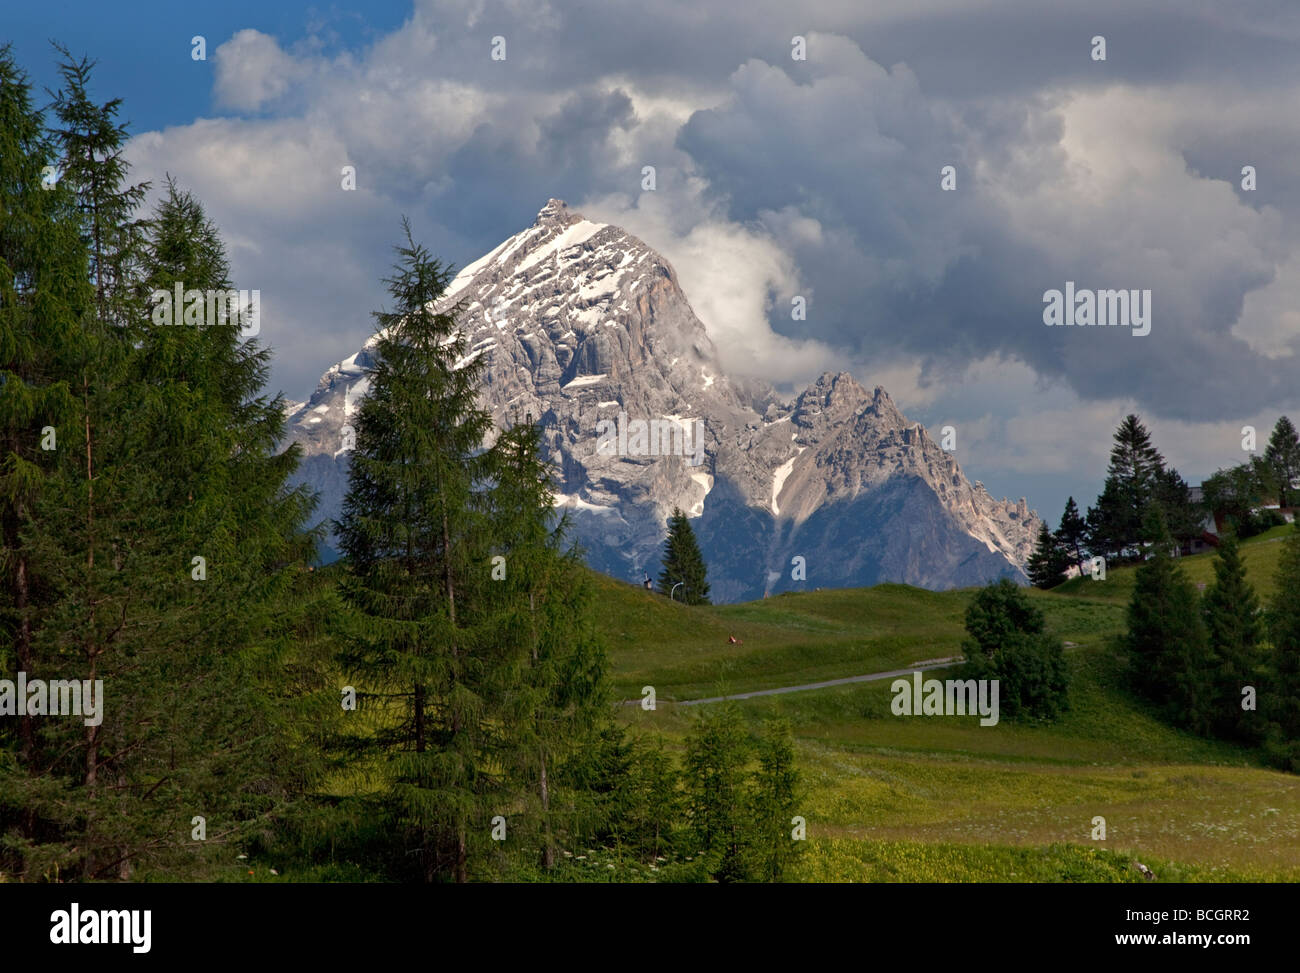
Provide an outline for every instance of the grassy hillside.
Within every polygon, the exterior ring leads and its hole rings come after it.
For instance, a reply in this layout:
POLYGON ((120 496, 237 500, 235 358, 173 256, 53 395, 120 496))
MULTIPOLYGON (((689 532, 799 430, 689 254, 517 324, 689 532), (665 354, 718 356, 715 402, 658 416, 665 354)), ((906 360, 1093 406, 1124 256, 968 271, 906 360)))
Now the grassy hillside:
MULTIPOLYGON (((933 592, 901 585, 882 585, 868 589, 840 589, 784 594, 751 603, 693 608, 600 575, 598 583, 604 634, 611 650, 616 689, 627 698, 639 695, 641 687, 653 683, 660 698, 687 699, 784 686, 901 668, 919 662, 959 655, 964 613, 974 590, 933 592), (731 634, 744 644, 729 644, 731 634)), ((1090 642, 1117 631, 1123 626, 1123 605, 1109 598, 1059 597, 1033 592, 1050 628, 1072 643, 1090 642)))
MULTIPOLYGON (((979 725, 977 717, 896 717, 890 711, 889 680, 749 699, 736 704, 755 727, 766 717, 786 716, 797 734, 810 839, 801 877, 836 881, 1130 881, 1139 877, 1130 862, 1139 859, 1166 880, 1300 880, 1300 779, 1266 769, 1249 750, 1191 736, 1159 723, 1124 688, 1122 665, 1110 639, 1121 631, 1134 568, 1111 571, 1106 582, 1076 581, 1052 592, 1031 592, 1052 630, 1066 640, 1073 681, 1070 712, 1054 726, 979 725), (1090 840, 1095 816, 1106 818, 1107 840, 1090 840)), ((602 618, 618 693, 629 700, 653 684, 661 705, 653 713, 626 706, 623 718, 680 746, 692 712, 679 701, 889 670, 960 654, 963 613, 974 590, 935 593, 898 585, 787 594, 742 605, 691 608, 601 577, 602 618)), ((1249 575, 1263 595, 1271 594, 1279 531, 1243 544, 1249 575)), ((1182 562, 1193 580, 1212 580, 1211 554, 1182 562)))
MULTIPOLYGON (((1274 580, 1281 549, 1281 540, 1294 529, 1290 525, 1276 528, 1242 542, 1241 551, 1248 578, 1263 599, 1271 598, 1275 589, 1274 580)), ((1081 596, 1101 600, 1127 602, 1132 593, 1136 568, 1129 566, 1108 570, 1106 581, 1094 581, 1089 578, 1076 578, 1054 589, 1053 593, 1081 596)), ((1214 578, 1212 552, 1184 558, 1180 561, 1190 580, 1196 583, 1210 584, 1214 578)))

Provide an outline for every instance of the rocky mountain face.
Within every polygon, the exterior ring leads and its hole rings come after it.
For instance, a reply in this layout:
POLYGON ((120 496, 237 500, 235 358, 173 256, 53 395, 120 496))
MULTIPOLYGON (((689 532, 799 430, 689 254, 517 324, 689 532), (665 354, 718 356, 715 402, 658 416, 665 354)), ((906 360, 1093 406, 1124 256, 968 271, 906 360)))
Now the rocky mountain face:
MULTIPOLYGON (((458 273, 439 305, 457 305, 472 356, 487 358, 480 402, 500 427, 530 415, 541 423, 546 454, 553 467, 557 507, 567 510, 592 567, 633 582, 657 575, 667 515, 678 505, 691 516, 707 562, 715 601, 738 601, 788 589, 868 585, 889 580, 931 588, 971 585, 1006 575, 1020 581, 1040 523, 1024 502, 995 501, 979 483, 969 485, 952 455, 942 450, 919 424, 908 422, 881 387, 869 392, 846 373, 826 374, 790 403, 753 379, 735 383, 724 374, 712 343, 681 289, 672 266, 644 243, 615 226, 591 222, 552 198, 532 225, 458 273)), ((346 487, 352 416, 367 389, 373 337, 359 352, 327 370, 308 402, 290 407, 289 434, 305 451, 299 477, 321 493, 321 515, 336 518, 346 487)))

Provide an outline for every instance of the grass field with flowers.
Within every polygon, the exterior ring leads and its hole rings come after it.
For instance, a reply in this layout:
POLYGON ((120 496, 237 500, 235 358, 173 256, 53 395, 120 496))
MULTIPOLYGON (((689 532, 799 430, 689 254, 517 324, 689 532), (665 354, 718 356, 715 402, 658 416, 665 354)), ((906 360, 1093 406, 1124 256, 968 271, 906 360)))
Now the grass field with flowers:
MULTIPOLYGON (((1064 642, 1072 676, 1070 711, 1055 724, 981 726, 977 717, 898 717, 890 712, 890 680, 748 699, 735 703, 753 727, 773 716, 789 718, 797 737, 809 841, 797 877, 812 881, 1144 881, 1133 862, 1141 862, 1163 881, 1300 880, 1300 778, 1265 768, 1254 751, 1175 730, 1157 720, 1125 687, 1124 660, 1114 640, 1122 632, 1134 568, 1111 569, 1105 582, 1081 579, 1031 597, 1064 642), (1105 818, 1106 838, 1094 840, 1095 818, 1105 818)), ((623 718, 636 729, 660 733, 680 748, 693 711, 681 701, 890 670, 960 655, 964 612, 975 590, 931 592, 899 585, 792 593, 746 604, 691 608, 601 576, 598 581, 615 685, 621 698, 638 699, 644 686, 654 686, 658 708, 622 707, 623 718)), ((1280 547, 1276 530, 1242 545, 1250 579, 1264 598, 1273 596, 1272 575, 1280 547)), ((1199 555, 1181 562, 1193 582, 1213 579, 1212 555, 1199 555)), ((688 878, 689 862, 670 868, 674 878, 688 878)))

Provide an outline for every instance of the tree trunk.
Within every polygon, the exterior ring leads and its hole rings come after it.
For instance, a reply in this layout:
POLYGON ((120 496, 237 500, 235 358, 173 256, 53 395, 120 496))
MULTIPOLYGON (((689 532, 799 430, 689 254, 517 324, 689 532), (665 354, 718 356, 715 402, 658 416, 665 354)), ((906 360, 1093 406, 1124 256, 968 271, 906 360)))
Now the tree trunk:
MULTIPOLYGON (((96 868, 97 828, 95 802, 98 774, 98 736, 99 726, 90 726, 85 728, 86 747, 85 768, 83 783, 88 800, 88 807, 86 819, 84 873, 87 878, 93 877, 96 868)), ((96 673, 96 659, 91 655, 88 677, 93 687, 96 673)))
MULTIPOLYGON (((18 617, 18 625, 16 651, 18 670, 31 674, 32 664, 32 633, 28 614, 29 594, 29 583, 26 558, 18 544, 16 516, 6 526, 5 546, 16 552, 13 580, 13 592, 15 607, 18 617)), ((20 759, 27 765, 34 758, 36 744, 32 717, 25 712, 19 723, 20 741, 20 759)))
MULTIPOLYGON (((455 635, 456 620, 455 601, 455 587, 453 579, 450 531, 446 508, 444 504, 441 519, 445 594, 447 599, 449 621, 452 631, 452 643, 449 649, 454 660, 458 660, 459 652, 455 635)), ((453 877, 458 884, 468 882, 467 860, 467 844, 463 825, 458 823, 456 829, 456 857, 453 877)), ((462 729, 461 714, 454 704, 451 708, 451 730, 453 737, 459 734, 462 729)), ((452 692, 454 692, 455 675, 453 676, 452 692)))
POLYGON ((455 869, 455 882, 460 883, 468 883, 467 858, 467 843, 463 829, 457 828, 457 855, 455 869))
POLYGON ((548 870, 554 867, 555 855, 551 835, 551 826, 549 814, 549 787, 545 754, 540 754, 540 794, 543 825, 543 841, 542 864, 543 868, 548 870))
POLYGON ((416 753, 425 753, 426 744, 425 688, 417 684, 414 688, 414 716, 416 743, 416 753))

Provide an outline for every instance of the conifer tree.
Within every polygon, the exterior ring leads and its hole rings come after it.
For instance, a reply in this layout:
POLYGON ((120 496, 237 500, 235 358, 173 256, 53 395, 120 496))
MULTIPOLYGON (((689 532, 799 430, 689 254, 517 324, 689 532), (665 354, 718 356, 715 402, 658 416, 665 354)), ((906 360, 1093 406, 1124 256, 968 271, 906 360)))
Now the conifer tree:
POLYGON ((1084 560, 1083 550, 1087 535, 1087 525, 1080 513, 1072 495, 1068 500, 1056 533, 1061 543, 1073 557, 1073 563, 1082 571, 1084 560))
POLYGON ((1040 526, 1035 548, 1027 562, 1027 573, 1031 584, 1041 589, 1050 589, 1062 583, 1066 577, 1065 573, 1069 563, 1069 555, 1044 521, 1040 526))
MULTIPOLYGON (((92 681, 104 674, 100 666, 110 608, 121 604, 120 571, 103 560, 110 552, 99 550, 100 564, 94 563, 100 539, 114 538, 113 526, 103 522, 104 513, 121 518, 120 497, 95 496, 106 446, 115 438, 108 425, 129 421, 115 406, 131 341, 126 332, 137 307, 132 307, 130 289, 142 248, 141 224, 133 218, 148 186, 125 186, 128 168, 123 155, 128 133, 116 117, 121 102, 93 103, 88 91, 93 64, 56 45, 63 84, 53 100, 59 126, 53 134, 60 149, 60 183, 76 196, 82 241, 87 250, 95 305, 82 319, 81 357, 74 382, 77 429, 68 428, 68 449, 62 454, 60 490, 50 495, 36 543, 46 556, 48 571, 58 578, 59 605, 51 610, 43 637, 53 656, 72 656, 57 663, 68 679, 86 676, 92 681), (60 645, 79 644, 77 654, 61 652, 60 645)), ((86 816, 82 866, 88 876, 97 876, 101 858, 108 858, 118 877, 128 876, 132 854, 127 844, 105 850, 101 837, 99 744, 104 727, 92 726, 83 730, 84 771, 81 775, 86 816)), ((106 815, 121 820, 128 817, 119 806, 106 815)), ((113 781, 121 790, 122 778, 113 781)))
POLYGON ((1278 490, 1277 500, 1281 507, 1300 505, 1300 435, 1289 418, 1282 415, 1275 425, 1266 448, 1264 459, 1271 471, 1278 490))
POLYGON ((388 286, 394 307, 375 314, 378 324, 370 389, 355 418, 356 440, 338 534, 349 563, 341 593, 356 615, 355 633, 345 659, 365 693, 361 698, 383 714, 383 726, 373 737, 388 784, 385 797, 425 882, 444 877, 468 881, 472 841, 485 834, 501 789, 492 728, 511 648, 495 646, 487 605, 491 540, 483 490, 492 475, 491 454, 481 449, 492 420, 474 401, 484 362, 467 354, 466 339, 452 312, 434 308, 450 281, 449 271, 413 239, 404 220, 406 239, 388 286))
POLYGON ((1095 506, 1088 507, 1085 519, 1086 525, 1086 544, 1091 553, 1113 561, 1121 560, 1131 552, 1133 541, 1121 486, 1115 478, 1107 477, 1095 506))
POLYGON ((529 420, 503 431, 492 451, 494 485, 488 499, 495 545, 494 582, 490 587, 497 634, 495 644, 507 657, 501 670, 507 681, 498 689, 506 698, 501 749, 509 770, 507 799, 516 803, 522 799, 527 812, 512 830, 516 836, 527 835, 539 845, 542 868, 553 868, 557 839, 572 829, 577 811, 573 795, 557 794, 556 768, 575 752, 593 743, 604 700, 604 652, 593 632, 591 587, 577 552, 563 550, 568 518, 555 520, 549 470, 540 457, 538 429, 529 420))
MULTIPOLYGON (((133 317, 128 327, 100 321, 98 371, 79 416, 88 449, 71 452, 72 476, 62 478, 30 534, 55 596, 39 638, 71 676, 103 681, 109 701, 99 725, 51 724, 76 789, 73 804, 82 815, 79 872, 83 878, 129 878, 140 866, 172 873, 223 857, 222 844, 246 838, 285 806, 307 756, 291 745, 295 706, 279 693, 280 663, 289 647, 290 595, 313 544, 300 528, 313 503, 304 490, 285 485, 298 457, 296 448, 277 453, 283 426, 281 402, 263 397, 267 352, 242 339, 234 322, 202 322, 198 327, 151 326, 144 297, 151 285, 228 290, 228 271, 219 235, 196 200, 172 186, 154 216, 136 284, 104 307, 133 317), (213 821, 214 838, 194 842, 189 836, 194 815, 213 821), (106 347, 113 342, 126 345, 119 370, 106 347)), ((94 184, 111 193, 117 185, 106 177, 94 184)))
POLYGON ((804 843, 792 839, 793 818, 796 814, 799 786, 792 732, 789 723, 783 720, 772 720, 765 724, 757 745, 758 768, 755 774, 749 804, 752 821, 752 842, 755 870, 761 881, 772 882, 783 881, 804 843))
POLYGON ((1199 505, 1192 502, 1190 487, 1174 468, 1162 468, 1157 475, 1152 501, 1159 504, 1165 516, 1168 529, 1172 537, 1179 545, 1183 545, 1200 536, 1203 513, 1199 505))
POLYGON ((591 767, 586 793, 598 798, 603 813, 596 837, 619 850, 629 850, 647 863, 671 851, 679 836, 682 802, 679 790, 680 774, 659 736, 629 736, 620 725, 611 723, 603 727, 596 744, 583 762, 591 767))
POLYGON ((659 581, 661 591, 689 605, 709 604, 709 585, 707 581, 707 569, 689 520, 679 507, 674 509, 668 521, 668 534, 665 544, 659 581), (681 589, 674 594, 673 588, 681 582, 681 589))
POLYGON ((749 741, 741 717, 733 704, 722 704, 704 710, 697 718, 687 740, 684 772, 688 813, 697 845, 711 863, 714 877, 723 882, 744 881, 747 877, 748 838, 745 819, 745 767, 749 758, 749 741))
POLYGON ((61 127, 54 132, 61 150, 61 182, 76 193, 82 218, 82 234, 88 250, 91 278, 95 291, 95 318, 101 330, 129 325, 136 309, 131 295, 143 249, 145 222, 134 217, 143 202, 150 184, 126 185, 129 167, 124 155, 128 134, 126 125, 118 121, 120 98, 98 105, 90 98, 89 87, 95 62, 73 56, 65 47, 54 45, 61 56, 59 71, 63 82, 53 104, 61 127))
POLYGON ((1180 477, 1165 470, 1165 460, 1151 442, 1151 434, 1136 415, 1127 415, 1115 432, 1105 484, 1095 506, 1088 509, 1088 545, 1095 553, 1114 558, 1122 558, 1140 548, 1149 507, 1156 501, 1167 503, 1166 522, 1172 515, 1179 533, 1185 533, 1192 514, 1188 512, 1190 497, 1180 477))
POLYGON ((1255 711, 1242 710, 1243 688, 1249 686, 1259 687, 1259 668, 1264 661, 1263 654, 1264 629, 1259 599, 1248 581, 1236 538, 1229 531, 1221 539, 1214 564, 1215 581, 1205 593, 1203 604, 1210 656, 1213 660, 1214 728, 1219 735, 1245 740, 1258 740, 1261 734, 1255 711))
POLYGON ((1126 494, 1137 503, 1153 486, 1155 477, 1163 467, 1163 458, 1152 443, 1149 431, 1136 415, 1130 413, 1121 423, 1113 437, 1114 444, 1111 454, 1109 471, 1125 488, 1126 494))
POLYGON ((1294 773, 1300 773, 1300 596, 1300 525, 1288 532, 1284 541, 1276 575, 1275 593, 1270 607, 1269 626, 1272 644, 1267 688, 1261 708, 1269 723, 1266 751, 1275 764, 1294 773))
POLYGON ((1168 721, 1202 735, 1211 732, 1214 692, 1209 673, 1211 661, 1208 638, 1196 591, 1172 556, 1173 543, 1158 508, 1147 518, 1148 532, 1153 547, 1149 559, 1137 569, 1134 592, 1127 610, 1127 633, 1125 638, 1135 690, 1156 706, 1168 721))
POLYGON ((629 736, 622 724, 607 720, 599 728, 592 743, 584 750, 572 753, 558 768, 562 783, 581 798, 575 818, 574 838, 589 842, 603 841, 620 847, 626 844, 635 845, 639 842, 636 817, 641 807, 633 776, 644 742, 629 736))
MULTIPOLYGON (((80 239, 75 195, 57 182, 58 151, 47 135, 44 115, 33 106, 30 86, 7 44, 0 47, 0 669, 8 679, 23 671, 35 678, 53 675, 39 644, 39 629, 50 605, 49 581, 36 561, 29 533, 38 520, 36 510, 61 474, 61 463, 75 442, 75 388, 79 367, 86 355, 83 323, 94 299, 87 275, 87 256, 80 239)), ((0 830, 9 836, 0 852, 0 870, 26 877, 54 876, 76 859, 75 838, 64 834, 74 814, 62 800, 63 781, 48 772, 47 747, 38 732, 37 721, 30 715, 0 719, 0 830)))
POLYGON ((630 765, 629 817, 628 826, 629 836, 645 860, 653 860, 671 849, 680 813, 680 797, 678 791, 679 774, 661 738, 656 737, 652 744, 639 739, 632 753, 630 765))

